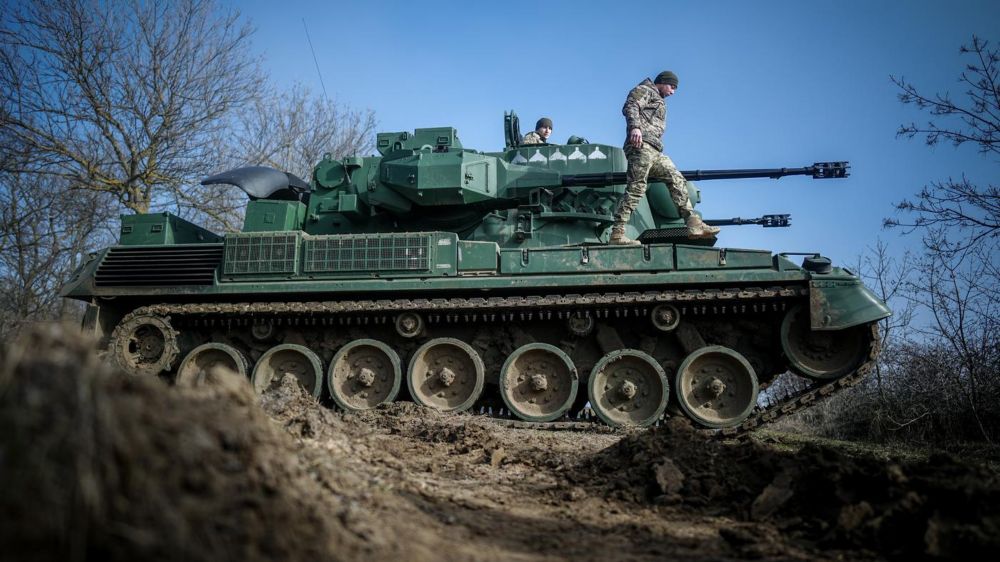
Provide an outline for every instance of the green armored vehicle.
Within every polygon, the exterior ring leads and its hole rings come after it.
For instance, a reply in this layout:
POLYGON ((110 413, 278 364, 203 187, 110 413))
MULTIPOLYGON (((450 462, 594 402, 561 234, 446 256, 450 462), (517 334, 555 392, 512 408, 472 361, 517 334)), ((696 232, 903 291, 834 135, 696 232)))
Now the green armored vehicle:
MULTIPOLYGON (((243 168, 214 176, 203 183, 237 185, 250 196, 242 232, 218 235, 168 213, 123 216, 119 244, 92 255, 63 290, 64 296, 89 302, 84 327, 100 336, 113 360, 134 374, 174 376, 179 384, 193 383, 215 364, 249 375, 260 393, 290 372, 314 396, 327 396, 345 410, 362 410, 405 397, 427 407, 445 411, 500 411, 530 423, 564 424, 588 404, 609 425, 651 425, 665 414, 684 415, 703 426, 739 433, 808 404, 860 379, 869 369, 877 347, 876 322, 891 313, 850 271, 831 266, 827 257, 716 247, 714 239, 690 239, 664 184, 653 182, 630 222, 628 236, 644 243, 638 246, 607 246, 612 209, 624 189, 626 162, 622 148, 572 138, 570 144, 521 146, 517 116, 505 115, 506 149, 493 153, 464 149, 453 127, 378 134, 378 157, 323 158, 309 182, 270 168, 243 168), (758 394, 786 371, 801 379, 794 392, 766 398, 758 394)), ((846 162, 787 169, 682 172, 688 180, 809 175, 815 178, 845 177, 846 162)), ((787 226, 787 214, 752 219, 708 220, 708 224, 787 226)), ((699 202, 699 189, 689 181, 691 201, 699 202)))

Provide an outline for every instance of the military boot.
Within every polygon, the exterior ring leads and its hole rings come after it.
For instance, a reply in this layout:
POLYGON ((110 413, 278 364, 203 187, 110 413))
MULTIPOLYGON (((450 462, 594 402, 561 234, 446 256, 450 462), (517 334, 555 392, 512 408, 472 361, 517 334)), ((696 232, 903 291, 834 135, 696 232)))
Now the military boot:
POLYGON ((704 238, 711 238, 720 232, 719 228, 705 224, 700 216, 692 213, 686 220, 686 225, 689 231, 688 237, 693 239, 704 238))
POLYGON ((616 224, 612 228, 608 243, 610 245, 640 245, 640 242, 629 238, 625 235, 625 226, 616 224))

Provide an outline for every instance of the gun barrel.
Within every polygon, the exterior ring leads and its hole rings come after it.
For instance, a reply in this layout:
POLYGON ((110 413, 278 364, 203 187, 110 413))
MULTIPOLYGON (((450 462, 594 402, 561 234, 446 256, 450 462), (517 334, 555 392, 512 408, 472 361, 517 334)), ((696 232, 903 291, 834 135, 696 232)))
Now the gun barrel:
POLYGON ((731 219, 705 219, 704 223, 713 226, 759 225, 766 228, 775 227, 786 227, 790 226, 791 218, 791 214, 769 214, 761 217, 753 218, 747 218, 735 217, 731 219))
MULTIPOLYGON (((801 175, 809 175, 816 179, 845 178, 849 176, 849 162, 819 162, 807 167, 792 168, 746 169, 714 170, 685 170, 680 172, 688 181, 697 181, 727 179, 769 178, 778 179, 786 176, 801 175)), ((596 187, 626 183, 627 179, 625 172, 599 173, 567 175, 562 176, 562 185, 566 187, 575 186, 596 187)))

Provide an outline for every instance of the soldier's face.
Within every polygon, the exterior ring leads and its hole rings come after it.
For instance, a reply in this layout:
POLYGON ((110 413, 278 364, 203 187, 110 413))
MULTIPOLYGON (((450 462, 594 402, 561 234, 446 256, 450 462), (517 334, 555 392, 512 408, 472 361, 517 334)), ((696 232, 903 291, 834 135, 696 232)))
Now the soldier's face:
POLYGON ((676 88, 672 85, 663 83, 665 84, 658 84, 657 86, 660 94, 663 98, 668 97, 672 95, 676 92, 676 88))
POLYGON ((552 131, 552 127, 544 126, 536 129, 536 133, 543 139, 547 139, 551 135, 552 131))

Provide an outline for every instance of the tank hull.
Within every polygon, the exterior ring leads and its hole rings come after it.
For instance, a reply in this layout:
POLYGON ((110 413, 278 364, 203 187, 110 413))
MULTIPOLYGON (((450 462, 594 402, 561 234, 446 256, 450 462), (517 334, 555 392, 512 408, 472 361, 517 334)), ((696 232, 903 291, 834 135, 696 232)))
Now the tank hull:
MULTIPOLYGON (((425 403, 462 381, 462 373, 440 365, 468 365, 468 389, 482 389, 455 402, 465 409, 512 412, 527 420, 553 420, 544 408, 537 415, 533 396, 551 396, 549 384, 574 385, 572 397, 560 392, 559 420, 576 417, 588 402, 612 425, 648 425, 664 414, 658 403, 677 414, 693 400, 708 400, 706 424, 732 434, 776 417, 780 409, 757 406, 757 394, 789 369, 812 382, 784 404, 827 385, 843 385, 864 373, 878 344, 871 327, 890 313, 850 272, 834 267, 824 274, 805 270, 784 256, 762 251, 675 244, 650 244, 639 247, 583 246, 502 249, 491 243, 462 244, 452 232, 382 234, 378 237, 346 235, 308 237, 296 232, 280 252, 273 250, 288 232, 229 236, 224 243, 112 247, 84 265, 63 293, 92 303, 85 327, 100 335, 119 365, 134 372, 172 375, 188 354, 206 344, 225 345, 254 364, 280 345, 304 348, 299 362, 309 381, 328 380, 337 362, 341 392, 364 395, 368 388, 352 380, 401 389, 398 397, 425 403), (392 351, 394 369, 345 366, 336 354, 364 339, 392 351), (698 363, 720 371, 707 381, 681 371, 686 359, 701 349, 719 347, 738 359, 713 364, 724 356, 709 354, 698 363), (727 394, 702 396, 724 386, 754 390, 737 409, 722 402, 727 394), (848 351, 830 359, 812 359, 813 348, 846 345, 848 351), (538 361, 518 363, 519 383, 506 365, 522 354, 538 361), (814 340, 822 333, 852 333, 848 339, 814 340), (196 270, 212 271, 192 285, 196 270), (805 321, 792 323, 792 314, 804 315, 805 321), (426 377, 425 391, 413 377, 426 377)), ((333 402, 347 401, 351 396, 334 395, 333 402)))

